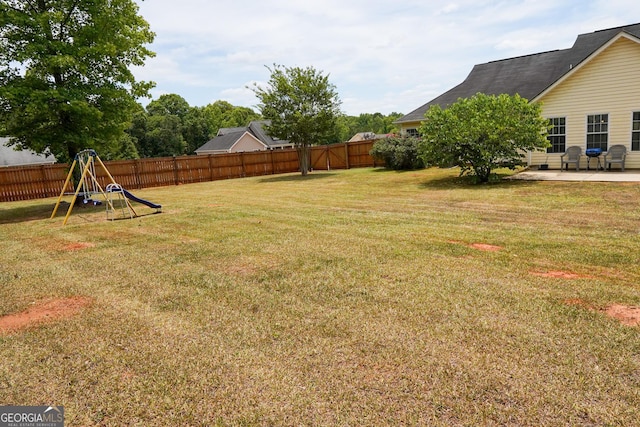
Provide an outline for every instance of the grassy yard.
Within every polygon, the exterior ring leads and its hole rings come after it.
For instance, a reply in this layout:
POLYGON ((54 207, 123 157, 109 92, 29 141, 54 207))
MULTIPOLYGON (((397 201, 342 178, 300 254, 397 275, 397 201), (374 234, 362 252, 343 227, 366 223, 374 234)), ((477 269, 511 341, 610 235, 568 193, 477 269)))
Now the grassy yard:
MULTIPOLYGON (((637 425, 640 414, 640 328, 626 325, 604 313, 610 305, 640 306, 640 184, 559 182, 507 182, 485 186, 466 185, 452 169, 400 173, 369 168, 298 175, 272 176, 134 191, 136 195, 163 205, 163 214, 108 222, 103 208, 77 208, 63 228, 64 208, 50 221, 55 199, 0 204, 0 316, 20 312, 56 298, 83 297, 92 303, 71 317, 0 335, 0 405, 64 405, 67 426, 174 425, 430 425, 441 426, 637 425)), ((140 206, 137 213, 153 212, 140 206)))

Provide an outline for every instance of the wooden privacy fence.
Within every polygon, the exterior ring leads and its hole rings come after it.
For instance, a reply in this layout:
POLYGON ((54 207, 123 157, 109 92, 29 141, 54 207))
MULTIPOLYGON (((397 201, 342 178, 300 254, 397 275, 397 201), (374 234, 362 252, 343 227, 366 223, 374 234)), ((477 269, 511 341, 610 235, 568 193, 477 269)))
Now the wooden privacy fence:
MULTIPOLYGON (((299 168, 297 151, 293 149, 277 150, 194 156, 155 158, 103 162, 118 185, 128 189, 132 189, 185 184, 235 178, 297 172, 299 168)), ((64 164, 0 168, 0 202, 26 200, 59 196, 68 173, 69 165, 64 164)), ((370 140, 311 147, 311 168, 317 170, 343 169, 383 165, 375 161, 369 154, 374 142, 370 140)), ((96 167, 96 178, 103 188, 110 182, 101 167, 96 167)))

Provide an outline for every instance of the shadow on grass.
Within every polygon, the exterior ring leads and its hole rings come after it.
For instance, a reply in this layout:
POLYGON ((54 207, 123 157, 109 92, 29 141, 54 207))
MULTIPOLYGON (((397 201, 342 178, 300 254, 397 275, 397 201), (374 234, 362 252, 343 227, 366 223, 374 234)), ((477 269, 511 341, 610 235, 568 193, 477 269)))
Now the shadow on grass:
POLYGON ((449 190, 453 189, 480 190, 494 188, 502 188, 506 186, 527 186, 531 184, 531 181, 506 180, 506 178, 513 175, 509 173, 499 173, 491 175, 489 182, 485 183, 478 183, 475 176, 465 175, 467 176, 452 176, 432 179, 421 183, 420 188, 435 190, 449 190))
POLYGON ((315 173, 312 172, 305 176, 299 175, 293 175, 275 176, 267 178, 260 179, 259 182, 262 183, 290 182, 296 182, 309 181, 331 177, 337 174, 329 172, 325 172, 315 173))
MULTIPOLYGON (((5 224, 25 222, 47 219, 50 218, 56 203, 48 204, 25 206, 5 209, 0 209, 0 224, 5 224)), ((69 205, 68 203, 62 204, 61 202, 58 213, 63 209, 65 213, 69 205)))
MULTIPOLYGON (((0 224, 11 224, 50 219, 53 211, 55 207, 55 203, 46 203, 42 204, 29 206, 23 206, 5 209, 0 209, 0 224)), ((98 212, 98 210, 104 212, 105 209, 104 205, 88 205, 78 204, 73 209, 71 215, 77 214, 98 212)), ((69 207, 69 202, 61 201, 57 211, 56 215, 53 219, 60 219, 67 215, 69 207)), ((156 214, 156 212, 141 214, 137 216, 139 217, 156 214)))

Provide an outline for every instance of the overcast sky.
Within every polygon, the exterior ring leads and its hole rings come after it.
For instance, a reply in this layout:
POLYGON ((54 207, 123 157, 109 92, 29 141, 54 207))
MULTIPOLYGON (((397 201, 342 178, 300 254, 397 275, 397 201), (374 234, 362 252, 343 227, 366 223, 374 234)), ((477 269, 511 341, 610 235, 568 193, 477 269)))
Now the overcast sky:
POLYGON ((406 114, 464 80, 475 64, 546 51, 571 47, 578 34, 640 22, 640 3, 636 0, 455 0, 451 1, 413 0, 137 0, 141 13, 157 36, 151 48, 158 55, 147 61, 145 67, 134 70, 137 79, 157 82, 152 99, 168 93, 180 94, 192 106, 202 106, 220 100, 256 109, 257 100, 247 87, 255 83, 264 86, 271 75, 265 66, 279 65, 304 67, 312 66, 326 74, 336 87, 346 114, 402 112, 406 114))

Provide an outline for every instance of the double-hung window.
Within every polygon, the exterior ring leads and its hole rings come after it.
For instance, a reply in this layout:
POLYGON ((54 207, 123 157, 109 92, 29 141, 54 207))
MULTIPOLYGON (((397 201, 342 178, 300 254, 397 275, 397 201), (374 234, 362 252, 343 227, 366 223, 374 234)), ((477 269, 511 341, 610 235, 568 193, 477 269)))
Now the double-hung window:
POLYGON ((586 149, 595 148, 599 148, 606 152, 608 148, 608 114, 595 114, 587 116, 587 130, 586 135, 587 139, 586 144, 586 149))
POLYGON ((547 148, 547 153, 564 153, 566 148, 566 117, 557 117, 555 118, 550 118, 549 120, 551 127, 548 134, 547 138, 551 145, 551 146, 547 148))
POLYGON ((633 112, 632 123, 632 140, 631 147, 632 151, 640 151, 640 111, 636 112, 633 112))

